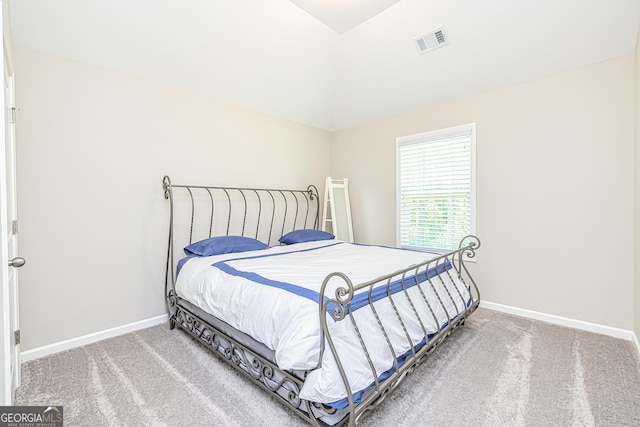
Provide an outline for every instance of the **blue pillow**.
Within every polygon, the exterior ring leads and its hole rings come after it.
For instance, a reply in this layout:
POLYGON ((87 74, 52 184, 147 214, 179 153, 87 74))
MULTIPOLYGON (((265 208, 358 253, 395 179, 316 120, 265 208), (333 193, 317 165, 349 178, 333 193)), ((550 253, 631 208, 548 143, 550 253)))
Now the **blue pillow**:
POLYGON ((184 251, 187 256, 209 256, 228 253, 242 252, 256 250, 268 249, 268 245, 255 239, 242 236, 218 236, 199 241, 185 247, 184 251))
POLYGON ((333 234, 324 231, 313 229, 300 229, 298 230, 294 230, 286 234, 279 239, 280 242, 284 244, 290 244, 306 242, 314 241, 329 240, 336 238, 333 234))

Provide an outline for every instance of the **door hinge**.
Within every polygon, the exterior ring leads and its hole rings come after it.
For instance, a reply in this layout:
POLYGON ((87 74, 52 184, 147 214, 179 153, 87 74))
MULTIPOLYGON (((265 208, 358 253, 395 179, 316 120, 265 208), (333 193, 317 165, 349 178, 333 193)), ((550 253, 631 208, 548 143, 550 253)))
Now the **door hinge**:
POLYGON ((16 330, 15 332, 14 330, 14 341, 15 345, 19 345, 20 343, 20 330, 16 330))
POLYGON ((17 234, 18 232, 18 220, 13 220, 11 230, 12 234, 17 234))
POLYGON ((10 107, 10 116, 9 121, 11 124, 15 124, 16 122, 16 113, 17 111, 21 111, 21 109, 16 107, 10 107))

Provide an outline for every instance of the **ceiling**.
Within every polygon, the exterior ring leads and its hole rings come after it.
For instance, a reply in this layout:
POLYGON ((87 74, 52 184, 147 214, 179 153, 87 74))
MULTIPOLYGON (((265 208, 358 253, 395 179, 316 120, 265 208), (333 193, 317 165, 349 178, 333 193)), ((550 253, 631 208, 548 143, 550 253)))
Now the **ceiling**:
POLYGON ((289 0, 338 33, 342 34, 371 18, 401 0, 289 0))
POLYGON ((334 4, 328 9, 311 9, 311 0, 58 0, 10 0, 14 44, 209 97, 330 131, 345 129, 393 115, 633 53, 640 19, 640 0, 428 0, 370 1, 379 5, 362 15, 345 6, 344 16, 353 20, 341 21, 338 5, 358 0, 323 0, 334 4), (417 36, 444 26, 450 44, 422 55, 413 41, 417 36))

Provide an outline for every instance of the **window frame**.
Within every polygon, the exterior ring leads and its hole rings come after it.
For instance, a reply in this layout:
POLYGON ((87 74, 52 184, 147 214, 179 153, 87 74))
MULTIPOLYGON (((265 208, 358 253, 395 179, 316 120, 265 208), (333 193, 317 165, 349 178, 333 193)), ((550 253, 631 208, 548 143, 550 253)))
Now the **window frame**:
POLYGON ((476 122, 469 123, 415 134, 401 136, 396 138, 396 246, 402 248, 440 253, 445 253, 454 249, 423 247, 403 246, 401 243, 401 184, 400 180, 401 170, 400 147, 403 146, 450 138, 462 134, 469 134, 470 146, 470 165, 469 176, 470 180, 469 229, 469 234, 475 235, 476 231, 476 214, 477 216, 476 204, 476 122))

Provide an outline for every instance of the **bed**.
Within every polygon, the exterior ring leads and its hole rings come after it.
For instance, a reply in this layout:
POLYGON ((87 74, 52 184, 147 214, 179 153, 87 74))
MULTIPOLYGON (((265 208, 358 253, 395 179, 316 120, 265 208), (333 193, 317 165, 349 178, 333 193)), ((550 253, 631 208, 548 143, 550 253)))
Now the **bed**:
POLYGON ((171 328, 177 326, 190 334, 300 416, 314 425, 355 425, 364 414, 378 405, 454 330, 478 307, 480 300, 478 289, 464 261, 473 258, 481 242, 474 236, 465 237, 457 250, 444 254, 413 251, 390 247, 342 242, 329 233, 318 230, 320 202, 316 187, 299 190, 244 188, 173 184, 167 175, 163 180, 164 196, 171 202, 165 288, 171 328))

